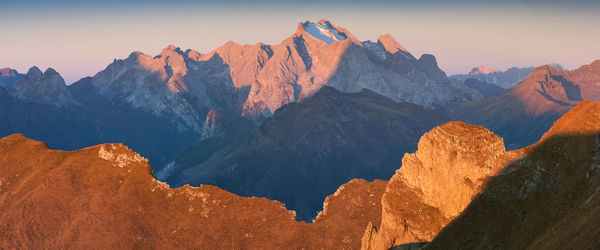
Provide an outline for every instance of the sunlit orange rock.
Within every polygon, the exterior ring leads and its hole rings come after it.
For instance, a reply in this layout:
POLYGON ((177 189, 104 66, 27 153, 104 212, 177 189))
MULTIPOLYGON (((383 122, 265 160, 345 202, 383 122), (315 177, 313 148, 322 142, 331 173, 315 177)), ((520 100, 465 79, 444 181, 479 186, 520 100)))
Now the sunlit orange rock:
POLYGON ((355 249, 359 247, 361 234, 369 221, 378 221, 381 197, 387 181, 368 182, 363 180, 354 180, 344 185, 326 200, 323 211, 313 223, 299 222, 294 219, 295 212, 285 209, 282 203, 262 198, 243 198, 212 186, 191 187, 187 186, 175 189, 151 177, 152 170, 145 159, 121 144, 104 144, 72 152, 51 150, 43 143, 29 139, 21 135, 13 135, 0 139, 0 237, 0 248, 184 248, 227 249, 336 248, 355 249))
POLYGON ((557 121, 538 143, 517 151, 521 156, 508 163, 503 172, 492 178, 482 193, 474 199, 461 215, 440 232, 425 248, 430 249, 451 248, 466 249, 594 249, 600 246, 599 214, 600 210, 600 159, 600 103, 583 101, 557 121))
POLYGON ((362 249, 386 249, 398 245, 410 243, 429 242, 448 223, 458 215, 478 192, 486 179, 501 170, 501 165, 495 164, 495 160, 506 152, 502 139, 481 126, 474 126, 459 122, 450 122, 435 128, 420 138, 418 149, 414 154, 405 154, 402 162, 402 166, 391 179, 382 198, 382 213, 381 226, 373 222, 366 230, 363 239, 362 249))

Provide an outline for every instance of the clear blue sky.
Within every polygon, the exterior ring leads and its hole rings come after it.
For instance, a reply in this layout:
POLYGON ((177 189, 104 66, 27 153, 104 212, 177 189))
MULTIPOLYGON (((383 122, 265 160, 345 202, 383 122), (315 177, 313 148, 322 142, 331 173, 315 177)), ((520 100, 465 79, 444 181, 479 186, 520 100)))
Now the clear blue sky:
POLYGON ((58 0, 54 1, 0 0, 0 21, 3 25, 0 41, 0 67, 11 67, 23 72, 33 65, 43 68, 52 67, 61 73, 69 83, 102 70, 115 58, 125 58, 132 50, 154 55, 170 43, 185 49, 189 48, 204 52, 208 52, 230 40, 251 44, 261 42, 274 45, 294 33, 299 21, 325 18, 348 29, 361 40, 374 40, 381 34, 389 33, 416 56, 426 53, 435 54, 443 70, 450 74, 467 72, 473 67, 481 64, 504 70, 511 66, 534 66, 556 61, 567 68, 573 68, 600 58, 600 1, 543 1, 539 0, 521 1, 395 1, 387 0, 363 1, 195 1, 118 1, 114 0, 78 1, 58 0))

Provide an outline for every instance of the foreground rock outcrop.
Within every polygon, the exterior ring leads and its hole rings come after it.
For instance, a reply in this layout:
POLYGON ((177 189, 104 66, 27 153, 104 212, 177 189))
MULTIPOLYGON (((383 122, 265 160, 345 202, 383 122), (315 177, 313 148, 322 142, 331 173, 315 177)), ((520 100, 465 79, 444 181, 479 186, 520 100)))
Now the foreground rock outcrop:
POLYGON ((600 247, 600 231, 597 227, 600 223, 600 198, 598 194, 600 190, 600 103, 584 101, 559 119, 537 144, 518 151, 521 156, 510 164, 497 176, 490 181, 485 190, 466 209, 457 219, 446 227, 426 248, 431 249, 449 248, 462 249, 592 249, 600 247))
POLYGON ((363 180, 354 180, 344 185, 334 194, 327 198, 323 211, 313 223, 298 222, 294 219, 295 213, 285 209, 282 203, 262 198, 242 198, 213 186, 171 188, 151 176, 152 169, 145 159, 121 144, 105 144, 70 152, 51 150, 43 143, 29 139, 21 135, 13 135, 0 139, 0 240, 0 248, 193 248, 216 249, 347 248, 359 248, 363 228, 371 221, 378 221, 379 201, 387 182, 383 181, 368 182, 363 180))
POLYGON ((402 166, 391 179, 382 198, 382 213, 381 226, 377 227, 377 223, 372 223, 367 227, 363 240, 362 249, 387 249, 397 245, 410 243, 429 242, 448 223, 452 220, 466 207, 488 177, 497 173, 502 167, 494 162, 505 153, 503 140, 486 129, 480 126, 474 126, 459 122, 450 122, 435 128, 423 136, 419 142, 417 152, 405 155, 402 161, 402 166))
POLYGON ((538 143, 523 149, 505 152, 501 139, 484 128, 456 122, 447 123, 422 136, 417 153, 405 155, 402 166, 390 181, 382 198, 382 212, 381 227, 374 223, 368 225, 362 240, 362 249, 387 249, 394 246, 403 249, 415 249, 423 247, 427 249, 590 249, 600 247, 600 231, 597 227, 600 220, 597 215, 600 210, 600 157, 600 103, 583 101, 557 121, 538 143))

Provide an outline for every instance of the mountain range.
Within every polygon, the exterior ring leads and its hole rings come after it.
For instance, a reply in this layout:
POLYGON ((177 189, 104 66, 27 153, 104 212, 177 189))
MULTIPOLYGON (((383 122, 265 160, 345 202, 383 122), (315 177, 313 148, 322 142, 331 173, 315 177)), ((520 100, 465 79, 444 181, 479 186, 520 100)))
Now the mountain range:
POLYGON ((427 132, 420 140, 416 152, 403 156, 402 165, 389 181, 375 181, 353 180, 343 185, 325 200, 323 210, 312 223, 294 221, 294 212, 285 209, 282 203, 262 198, 243 198, 209 185, 194 188, 187 185, 176 189, 151 177, 152 169, 145 159, 122 144, 104 144, 69 152, 49 149, 45 144, 19 135, 13 135, 0 139, 0 202, 3 236, 0 240, 1 246, 35 248, 109 246, 123 248, 167 247, 172 248, 319 248, 386 249, 391 247, 410 249, 421 246, 426 249, 455 248, 465 249, 484 248, 518 249, 525 248, 595 248, 600 238, 595 214, 600 207, 598 196, 600 173, 597 167, 600 127, 600 104, 583 101, 557 121, 538 143, 519 150, 505 151, 502 139, 485 128, 458 122, 446 123, 427 132))
MULTIPOLYGON (((71 246, 88 247, 95 241, 114 247, 186 247, 209 246, 216 248, 307 247, 386 249, 393 246, 412 247, 431 242, 430 246, 469 243, 527 247, 534 241, 489 243, 479 233, 485 225, 466 221, 451 229, 465 211, 487 208, 470 208, 472 202, 494 202, 476 196, 494 186, 502 191, 526 177, 535 181, 548 175, 527 162, 520 164, 516 159, 532 159, 545 170, 556 162, 566 166, 575 149, 546 161, 534 154, 550 154, 547 132, 562 130, 595 114, 595 105, 583 100, 600 101, 600 60, 570 71, 554 65, 499 71, 481 66, 468 74, 448 77, 431 54, 416 57, 389 35, 382 35, 375 41, 360 41, 346 29, 324 19, 317 22, 300 22, 292 35, 277 44, 242 45, 230 42, 206 54, 169 45, 155 56, 133 51, 127 58, 114 60, 104 70, 67 86, 56 70, 33 67, 24 75, 10 69, 0 69, 0 130, 1 167, 10 169, 0 177, 0 203, 5 209, 2 245, 36 248, 71 246), (514 169, 530 169, 514 179, 501 180, 514 169), (458 235, 465 231, 475 235, 449 236, 436 243, 437 235, 458 235), (18 229, 26 227, 36 235, 25 235, 18 229), (122 222, 117 228, 107 231, 108 225, 122 222), (147 218, 158 218, 169 225, 153 221, 147 218)), ((552 233, 543 233, 547 225, 534 224, 531 239, 551 239, 552 233)), ((565 144, 549 144, 558 147, 584 149, 580 141, 568 137, 565 144)), ((552 220, 564 220, 562 213, 583 220, 569 208, 561 207, 552 220)), ((485 228, 493 239, 505 231, 485 228)), ((576 234, 577 223, 571 221, 569 235, 576 234)), ((580 198, 595 199, 588 189, 580 198)), ((583 188, 569 182, 559 182, 563 186, 583 188)), ((585 123, 595 128, 595 116, 585 123)), ((551 176, 565 174, 548 170, 551 176)), ((525 181, 526 190, 532 181, 525 181)))
MULTIPOLYGON (((330 86, 342 92, 352 93, 367 89, 398 102, 409 102, 432 108, 441 106, 451 101, 466 101, 481 97, 477 91, 459 82, 449 80, 437 65, 435 57, 426 54, 417 59, 389 35, 383 35, 375 42, 359 42, 349 31, 326 20, 315 22, 303 22, 299 24, 295 33, 276 45, 257 44, 253 45, 241 45, 229 42, 209 53, 203 54, 193 50, 184 51, 172 45, 167 47, 155 57, 134 51, 125 59, 116 59, 103 70, 91 77, 87 77, 65 87, 63 80, 51 69, 42 75, 37 67, 31 68, 25 79, 6 88, 12 96, 29 105, 54 106, 71 119, 80 116, 79 111, 91 114, 85 127, 96 132, 96 136, 74 136, 91 142, 74 143, 59 140, 24 127, 27 122, 14 121, 18 125, 2 130, 1 135, 17 132, 42 140, 57 148, 72 149, 104 142, 124 142, 148 158, 154 166, 164 166, 178 152, 193 141, 201 139, 204 123, 210 110, 214 110, 227 119, 248 119, 256 123, 287 103, 299 101, 311 96, 324 86, 330 86), (121 123, 116 119, 119 115, 137 117, 133 124, 121 123), (145 130, 145 134, 131 135, 119 131, 145 130)), ((40 119, 39 124, 50 123, 49 118, 40 119)), ((73 134, 80 133, 82 129, 77 129, 73 134)))
POLYGON ((543 133, 549 129, 553 122, 584 99, 595 101, 600 101, 600 89, 598 85, 600 78, 600 60, 596 60, 590 64, 582 66, 572 71, 558 69, 550 65, 537 67, 528 77, 516 86, 497 95, 472 101, 467 103, 455 103, 444 106, 440 111, 453 119, 473 124, 483 125, 504 138, 506 144, 509 149, 515 149, 529 145, 539 140, 543 133))
MULTIPOLYGON (((473 68, 468 74, 459 74, 450 76, 449 78, 457 80, 464 81, 468 79, 474 79, 484 83, 493 84, 505 89, 508 89, 518 84, 528 76, 534 69, 534 67, 527 67, 523 68, 513 67, 510 68, 505 71, 499 71, 492 68, 482 65, 473 68)), ((562 70, 561 66, 557 64, 549 64, 558 69, 562 70)))
MULTIPOLYGON (((218 184, 238 194, 266 196, 286 202, 287 207, 296 209, 302 219, 314 218, 326 196, 351 178, 389 178, 397 167, 390 162, 401 157, 390 152, 409 152, 415 148, 418 137, 427 130, 449 119, 428 108, 438 108, 452 101, 467 101, 482 97, 478 91, 460 82, 450 80, 438 66, 434 56, 426 54, 417 59, 389 35, 380 36, 376 42, 357 40, 349 31, 326 20, 299 23, 295 33, 277 45, 239 45, 231 41, 207 54, 191 50, 184 51, 172 45, 165 48, 156 57, 133 51, 126 59, 116 59, 103 70, 93 76, 84 78, 68 86, 56 71, 50 68, 43 72, 34 66, 17 82, 0 90, 5 104, 0 109, 0 113, 7 121, 0 126, 0 136, 18 133, 40 140, 57 149, 72 150, 102 143, 124 143, 148 159, 156 169, 157 176, 175 185, 209 183, 218 184), (344 175, 332 175, 341 168, 327 163, 353 155, 361 155, 373 160, 350 161, 344 175), (255 176, 269 176, 244 189, 234 183, 241 178, 251 180, 239 171, 243 169, 255 176), (249 153, 257 155, 255 162, 248 161, 236 171, 219 173, 218 169, 244 159, 249 153), (321 109, 309 119, 319 119, 325 124, 315 127, 315 121, 301 119, 293 123, 294 116, 313 113, 312 109, 321 109), (298 160, 297 153, 306 155, 307 160, 287 170, 279 165, 298 160), (267 119, 287 104, 301 102, 300 106, 292 105, 274 119, 267 119), (242 152, 231 153, 231 148, 240 147, 245 143, 255 145, 242 152), (314 178, 329 173, 322 183, 309 187, 314 178), (277 149, 270 150, 260 147, 266 138, 277 149), (313 162, 325 169, 302 169, 313 162), (324 88, 323 92, 311 102, 304 102, 324 88), (288 136, 285 131, 292 124, 296 130, 288 136), (318 135, 336 135, 328 142, 318 135), (353 121, 361 121, 363 127, 354 127, 353 121), (280 156, 269 159, 270 153, 280 156), (303 178, 293 177, 302 172, 303 178), (397 112, 387 106, 398 107, 397 112), (221 153, 228 156, 219 160, 221 153), (352 111, 360 106, 362 111, 352 111), (259 171, 258 164, 265 164, 259 171)), ((8 70, 11 76, 17 73, 8 70)))
POLYGON ((332 193, 342 184, 354 178, 364 178, 368 180, 389 178, 397 168, 403 154, 414 150, 419 137, 428 130, 448 120, 446 117, 432 110, 411 103, 397 103, 366 89, 357 93, 342 93, 331 87, 324 86, 314 95, 298 103, 290 103, 277 110, 273 115, 247 134, 221 147, 210 154, 203 153, 217 140, 200 141, 201 145, 192 145, 197 150, 190 150, 176 158, 168 167, 159 172, 157 176, 176 186, 187 185, 211 184, 240 195, 266 197, 284 202, 287 208, 296 211, 299 219, 307 220, 315 217, 327 195, 332 193))

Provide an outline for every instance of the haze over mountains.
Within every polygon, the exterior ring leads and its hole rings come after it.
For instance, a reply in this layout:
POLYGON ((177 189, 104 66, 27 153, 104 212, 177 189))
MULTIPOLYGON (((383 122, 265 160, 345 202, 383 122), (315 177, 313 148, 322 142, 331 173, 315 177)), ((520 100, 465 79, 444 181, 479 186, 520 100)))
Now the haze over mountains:
MULTIPOLYGON (((358 93, 343 93, 325 85, 314 95, 301 102, 289 104, 276 111, 274 115, 264 121, 250 133, 217 150, 209 156, 201 158, 203 151, 191 150, 175 158, 174 162, 156 175, 177 186, 208 184, 215 185, 240 195, 266 197, 284 202, 287 208, 296 211, 299 219, 311 219, 317 214, 325 197, 333 192, 342 184, 354 178, 364 178, 368 180, 389 178, 397 168, 403 153, 414 151, 418 138, 426 131, 448 120, 446 117, 432 110, 408 103, 396 103, 369 90, 364 90, 358 93)), ((199 142, 207 146, 194 145, 193 148, 206 150, 214 140, 199 142)))
POLYGON ((459 248, 490 247, 514 249, 531 247, 570 248, 593 248, 599 244, 600 235, 595 214, 600 207, 598 196, 600 174, 597 167, 600 104, 584 101, 566 114, 548 131, 540 142, 521 150, 505 152, 502 139, 482 127, 456 122, 447 123, 428 132, 419 142, 419 149, 413 154, 405 154, 401 167, 389 182, 354 180, 342 186, 326 200, 323 211, 312 224, 293 220, 293 212, 284 209, 281 203, 261 198, 242 198, 213 186, 171 188, 149 175, 152 171, 147 161, 121 144, 105 144, 71 152, 51 150, 44 144, 17 134, 0 140, 0 201, 3 237, 0 244, 7 247, 48 248, 61 246, 82 247, 109 246, 122 248, 143 247, 278 248, 282 247, 301 248, 334 247, 373 249, 385 249, 391 247, 459 248))
POLYGON ((458 103, 450 104, 442 108, 442 112, 452 118, 473 124, 483 125, 503 137, 508 148, 514 149, 530 145, 539 139, 543 133, 549 129, 553 122, 584 99, 595 101, 600 101, 600 89, 598 83, 600 79, 600 60, 596 60, 590 64, 571 71, 558 69, 549 65, 537 67, 526 79, 516 86, 500 94, 466 103, 458 103))
MULTIPOLYGON (((125 59, 116 60, 104 70, 91 77, 85 78, 67 87, 53 70, 40 75, 37 68, 32 68, 27 81, 9 88, 12 96, 34 109, 62 109, 58 111, 44 111, 37 117, 10 118, 15 122, 2 131, 3 135, 18 132, 43 140, 55 148, 72 149, 104 142, 124 142, 148 157, 153 165, 162 166, 185 146, 200 138, 208 111, 214 110, 225 117, 240 117, 244 119, 257 120, 267 117, 284 104, 301 100, 312 95, 323 86, 329 85, 343 92, 358 92, 365 88, 396 101, 405 101, 436 108, 450 101, 465 101, 480 97, 476 91, 460 83, 450 81, 438 67, 434 56, 424 55, 417 59, 388 35, 381 36, 377 42, 359 42, 348 30, 322 19, 319 23, 301 22, 294 34, 277 45, 240 45, 230 42, 208 54, 201 54, 192 50, 183 51, 174 46, 168 46, 159 55, 152 57, 136 51, 125 59), (19 122, 18 119, 28 119, 41 124, 55 124, 52 129, 72 134, 53 137, 48 133, 39 133, 30 122, 19 122), (44 117, 50 113, 60 113, 67 117, 62 119, 44 117), (117 117, 133 117, 122 124, 117 117), (134 136, 125 131, 145 131, 134 136), (81 127, 67 131, 64 127, 77 127, 81 123, 81 127), (333 36, 337 41, 321 40, 333 36)), ((29 117, 34 112, 22 114, 29 117)))
MULTIPOLYGON (((337 247, 383 249, 403 244, 436 243, 435 235, 448 227, 489 183, 500 189, 508 185, 488 181, 509 173, 507 169, 533 168, 528 157, 547 168, 565 164, 572 153, 590 141, 569 138, 559 147, 574 147, 546 162, 529 149, 539 149, 546 154, 553 149, 543 146, 549 136, 532 148, 516 150, 538 142, 546 131, 568 131, 575 121, 595 126, 596 105, 582 100, 600 101, 600 59, 569 72, 554 64, 499 72, 481 65, 468 74, 448 77, 431 54, 416 57, 389 35, 381 35, 377 41, 359 41, 346 29, 326 20, 299 23, 295 33, 278 44, 239 45, 231 41, 207 54, 170 45, 154 56, 133 51, 127 58, 114 60, 103 71, 67 86, 56 70, 33 67, 24 75, 10 69, 0 70, 0 136, 8 136, 0 141, 0 167, 16 166, 0 178, 0 204, 8 211, 2 220, 9 221, 2 245, 16 246, 21 240, 33 243, 24 247, 90 246, 99 238, 102 245, 122 247, 172 246, 177 247, 213 246, 217 248, 274 247, 337 247), (29 227, 37 235, 24 235, 10 228, 23 227, 30 219, 44 222, 29 227), (84 149, 72 152, 53 151, 44 145, 13 133, 20 133, 60 150, 84 149), (109 233, 95 236, 117 221, 127 221, 109 233), (85 195, 61 198, 60 193, 72 194, 73 190, 84 190, 85 195), (81 214, 59 214, 64 210, 77 210, 81 214), (147 219, 160 217, 167 226, 147 219), (122 142, 140 155, 119 144, 92 145, 122 142), (13 216, 25 210, 22 222, 13 216), (112 219, 95 227, 103 217, 112 219), (568 111, 563 121, 552 124, 568 111), (178 188, 172 190, 158 179, 178 188), (57 197, 53 200, 43 200, 39 197, 57 197), (309 224, 295 220, 315 221, 309 224)), ((535 242, 531 241, 488 243, 479 236, 461 236, 468 242, 525 247, 535 242)), ((546 181, 547 174, 535 169, 516 178, 546 181)), ((552 238, 542 232, 548 226, 537 223, 535 237, 552 238)), ((478 232, 469 222, 458 227, 478 232)), ((593 189, 580 197, 593 200, 593 189)), ((525 181, 522 189, 530 190, 531 181, 525 181)), ((584 219, 563 207, 573 218, 584 219)), ((563 186, 582 188, 566 181, 563 186)), ((559 177, 566 173, 547 171, 559 177)), ((485 231, 495 238, 496 230, 485 231)), ((552 214, 554 221, 565 219, 552 214)), ((582 162, 591 158, 584 154, 582 162)))
MULTIPOLYGON (((534 67, 521 68, 513 67, 505 71, 498 71, 493 68, 488 67, 482 65, 473 68, 468 74, 459 74, 450 76, 451 79, 454 79, 464 81, 468 79, 474 79, 483 82, 496 85, 504 89, 508 89, 516 85, 526 78, 529 74, 533 71, 534 67)), ((555 67, 562 70, 561 66, 557 64, 551 64, 555 67)))

